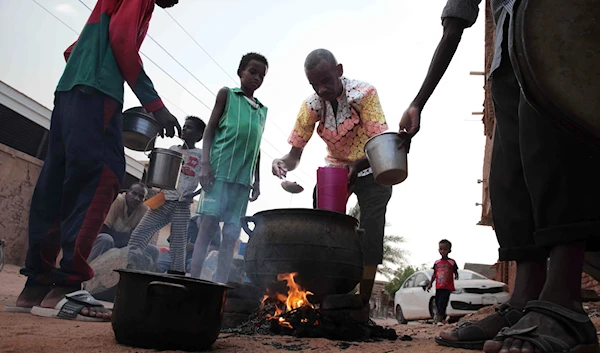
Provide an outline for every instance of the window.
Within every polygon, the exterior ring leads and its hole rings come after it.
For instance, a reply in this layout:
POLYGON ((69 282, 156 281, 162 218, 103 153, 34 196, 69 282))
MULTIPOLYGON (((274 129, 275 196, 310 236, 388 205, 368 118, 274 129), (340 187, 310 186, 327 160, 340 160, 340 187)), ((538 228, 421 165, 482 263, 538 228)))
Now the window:
POLYGON ((427 281, 427 277, 423 274, 422 275, 421 273, 416 276, 414 284, 415 287, 420 285, 422 282, 427 281))
POLYGON ((403 287, 405 288, 409 288, 414 287, 415 278, 416 276, 412 275, 414 276, 408 277, 410 278, 406 280, 405 283, 403 287))

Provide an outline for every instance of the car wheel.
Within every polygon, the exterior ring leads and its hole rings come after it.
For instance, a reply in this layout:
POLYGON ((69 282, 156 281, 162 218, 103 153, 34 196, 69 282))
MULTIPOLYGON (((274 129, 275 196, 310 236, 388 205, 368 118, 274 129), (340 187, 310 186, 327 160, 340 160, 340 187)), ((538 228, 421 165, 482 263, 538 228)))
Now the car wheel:
POLYGON ((434 319, 437 314, 437 308, 435 302, 435 297, 432 297, 429 303, 429 311, 432 319, 434 319))
POLYGON ((402 310, 399 304, 398 306, 397 304, 396 309, 396 318, 399 324, 407 324, 407 320, 404 318, 402 310))

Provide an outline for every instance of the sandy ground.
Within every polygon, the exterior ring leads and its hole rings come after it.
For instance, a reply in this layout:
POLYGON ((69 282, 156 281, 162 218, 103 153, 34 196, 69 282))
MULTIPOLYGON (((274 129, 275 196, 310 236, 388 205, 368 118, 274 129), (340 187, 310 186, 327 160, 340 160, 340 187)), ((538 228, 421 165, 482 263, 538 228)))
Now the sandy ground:
MULTIPOLYGON (((126 347, 116 343, 110 323, 92 323, 37 317, 30 314, 7 313, 3 311, 5 304, 13 305, 26 279, 18 274, 18 267, 7 265, 0 274, 0 353, 33 353, 42 352, 46 353, 95 352, 126 352, 137 353, 157 351, 126 347)), ((389 341, 370 343, 345 343, 323 339, 296 339, 292 337, 276 336, 243 336, 231 334, 222 334, 212 347, 211 352, 286 352, 285 346, 299 346, 300 351, 382 353, 406 351, 421 353, 471 352, 464 350, 445 348, 437 345, 433 339, 442 328, 425 324, 413 323, 406 325, 398 325, 394 320, 378 321, 379 324, 395 328, 399 336, 408 335, 412 337, 413 341, 389 341)), ((594 318, 597 327, 600 327, 600 318, 594 318)), ((591 310, 596 311, 595 305, 591 310)))

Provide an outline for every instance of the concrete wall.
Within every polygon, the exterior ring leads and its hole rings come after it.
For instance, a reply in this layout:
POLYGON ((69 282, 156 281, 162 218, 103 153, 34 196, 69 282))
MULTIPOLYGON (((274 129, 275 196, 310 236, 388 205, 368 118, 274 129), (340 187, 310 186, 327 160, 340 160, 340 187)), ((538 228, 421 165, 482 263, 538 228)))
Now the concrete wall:
POLYGON ((30 202, 43 162, 0 143, 0 237, 6 240, 5 257, 5 262, 9 264, 24 265, 28 243, 27 236, 30 202))

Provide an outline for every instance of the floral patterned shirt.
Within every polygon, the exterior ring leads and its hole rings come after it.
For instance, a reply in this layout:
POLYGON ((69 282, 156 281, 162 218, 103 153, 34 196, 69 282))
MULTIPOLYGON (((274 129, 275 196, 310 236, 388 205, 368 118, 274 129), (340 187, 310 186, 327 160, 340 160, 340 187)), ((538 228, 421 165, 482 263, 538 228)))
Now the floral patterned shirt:
MULTIPOLYGON (((316 93, 307 98, 302 105, 293 130, 288 140, 293 147, 304 148, 312 136, 318 122, 317 133, 327 145, 327 153, 326 161, 329 165, 340 167, 365 157, 364 149, 365 143, 369 138, 387 130, 388 128, 375 86, 368 83, 341 77, 344 88, 343 93, 337 98, 338 102, 337 114, 334 113, 330 102, 322 100, 316 93)), ((370 172, 370 168, 358 175, 363 176, 370 172)))

